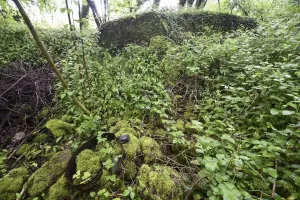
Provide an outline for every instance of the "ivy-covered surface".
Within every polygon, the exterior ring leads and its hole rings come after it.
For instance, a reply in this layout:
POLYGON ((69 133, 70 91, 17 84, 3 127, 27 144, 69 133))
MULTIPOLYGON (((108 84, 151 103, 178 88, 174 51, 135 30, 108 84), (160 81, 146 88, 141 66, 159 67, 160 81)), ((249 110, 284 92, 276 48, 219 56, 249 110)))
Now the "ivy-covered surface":
POLYGON ((77 199, 179 199, 286 199, 295 200, 300 198, 299 136, 300 106, 300 55, 299 12, 290 7, 282 15, 271 17, 252 30, 239 30, 225 34, 207 28, 200 36, 189 33, 184 34, 181 43, 176 43, 164 36, 158 36, 151 38, 149 46, 130 45, 112 54, 100 47, 95 47, 96 38, 84 35, 78 35, 84 42, 73 48, 68 48, 59 63, 70 87, 69 91, 64 91, 60 83, 55 84, 55 105, 43 128, 33 133, 34 139, 22 145, 18 152, 10 159, 16 169, 9 171, 5 161, 12 152, 0 151, 0 186, 7 185, 17 175, 16 184, 1 188, 0 199, 55 199, 66 198, 77 199), (70 187, 63 174, 67 160, 76 149, 92 136, 98 136, 98 143, 95 149, 82 151, 76 159, 77 167, 73 179, 75 183, 89 182, 98 170, 101 161, 103 168, 103 175, 93 189, 84 191, 70 187), (130 136, 129 142, 123 145, 123 150, 118 143, 107 141, 100 136, 105 132, 112 132, 118 137, 126 134, 130 136), (69 97, 75 93, 91 112, 89 116, 83 114, 69 97), (126 156, 118 169, 114 168, 123 151, 126 156), (82 54, 83 48, 85 52, 85 60, 82 54))
POLYGON ((177 41, 182 41, 182 35, 179 33, 190 32, 199 34, 205 30, 205 28, 209 27, 216 31, 225 32, 236 30, 241 27, 248 29, 254 28, 257 25, 254 19, 244 18, 239 16, 221 13, 203 12, 195 11, 177 13, 171 12, 164 13, 158 12, 150 12, 141 14, 134 17, 129 17, 108 22, 103 25, 100 30, 100 37, 99 41, 100 45, 107 48, 116 47, 123 47, 131 43, 142 44, 149 44, 151 38, 155 36, 165 36, 177 41))

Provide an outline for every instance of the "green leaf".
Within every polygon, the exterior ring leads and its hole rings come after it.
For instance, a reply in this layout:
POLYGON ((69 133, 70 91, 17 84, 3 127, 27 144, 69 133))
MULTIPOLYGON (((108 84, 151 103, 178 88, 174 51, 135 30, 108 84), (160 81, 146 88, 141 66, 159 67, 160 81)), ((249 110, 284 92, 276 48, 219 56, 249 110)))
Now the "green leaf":
POLYGON ((282 115, 288 116, 296 113, 295 112, 295 111, 283 110, 282 113, 282 115))
POLYGON ((271 115, 278 115, 280 111, 276 109, 273 108, 271 109, 270 110, 271 115))
POLYGON ((135 195, 135 193, 133 192, 130 193, 130 198, 133 199, 134 199, 135 195))
POLYGON ((277 178, 278 176, 277 171, 275 169, 271 168, 263 168, 263 172, 267 173, 273 177, 273 178, 277 178))
POLYGON ((125 197, 129 195, 130 191, 129 190, 125 190, 122 195, 122 196, 126 196, 125 197))
POLYGON ((205 164, 205 168, 209 171, 214 172, 217 166, 218 166, 216 162, 210 162, 205 164))

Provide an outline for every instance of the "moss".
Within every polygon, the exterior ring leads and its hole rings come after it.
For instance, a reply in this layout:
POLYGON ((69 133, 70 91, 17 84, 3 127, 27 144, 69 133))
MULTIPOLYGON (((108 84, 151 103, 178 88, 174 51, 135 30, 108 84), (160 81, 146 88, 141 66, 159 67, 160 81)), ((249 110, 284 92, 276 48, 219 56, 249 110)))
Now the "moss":
POLYGON ((128 180, 128 179, 131 180, 135 178, 137 174, 137 168, 134 162, 129 160, 126 160, 123 162, 124 168, 123 167, 124 178, 128 180))
POLYGON ((182 180, 178 173, 170 167, 164 166, 156 166, 152 168, 147 165, 142 165, 139 171, 137 179, 138 181, 138 185, 137 190, 139 194, 142 198, 148 199, 161 200, 169 199, 178 200, 182 198, 184 185, 182 180))
POLYGON ((51 186, 48 192, 48 194, 46 198, 46 200, 61 200, 65 198, 66 197, 70 196, 72 193, 72 191, 69 186, 66 179, 65 175, 62 175, 55 184, 51 186))
POLYGON ((136 131, 132 128, 128 127, 124 127, 126 128, 121 128, 116 134, 116 136, 120 137, 120 136, 128 134, 133 134, 131 135, 137 136, 138 135, 136 131))
POLYGON ((179 120, 176 121, 175 126, 176 129, 182 131, 183 133, 185 129, 184 125, 184 121, 179 119, 179 120))
POLYGON ((41 134, 37 135, 34 139, 33 142, 40 143, 45 141, 48 137, 48 135, 46 134, 41 134))
POLYGON ((77 157, 76 160, 77 166, 77 170, 80 170, 82 174, 82 172, 89 172, 93 175, 92 176, 96 174, 98 171, 100 167, 100 155, 99 157, 96 153, 89 149, 85 149, 87 150, 83 150, 77 157))
POLYGON ((25 153, 25 154, 38 145, 36 144, 38 143, 32 143, 30 144, 25 144, 21 145, 21 147, 17 150, 16 155, 19 156, 20 156, 25 153))
POLYGON ((16 193, 18 193, 21 191, 22 187, 22 186, 28 175, 28 171, 27 168, 23 167, 19 167, 21 168, 17 168, 10 171, 7 175, 0 179, 0 199, 7 200, 15 200, 16 198, 16 193))
POLYGON ((73 134, 75 132, 75 128, 73 124, 70 124, 60 120, 54 119, 52 119, 48 121, 47 120, 46 127, 47 128, 52 132, 55 137, 59 137, 64 136, 68 134, 73 134))
POLYGON ((116 125, 110 128, 110 132, 114 133, 118 132, 121 128, 124 128, 129 127, 128 121, 124 120, 121 120, 117 122, 116 125))
POLYGON ((110 127, 117 125, 116 124, 119 120, 119 119, 115 117, 110 117, 112 118, 109 118, 107 122, 107 126, 110 127))
POLYGON ((149 137, 145 137, 145 136, 141 138, 141 147, 144 158, 145 163, 151 163, 155 161, 155 159, 160 158, 162 157, 162 153, 161 153, 159 144, 153 139, 149 137))
MULTIPOLYGON (((126 132, 126 134, 128 134, 130 138, 129 142, 124 144, 123 143, 123 148, 126 155, 127 159, 133 159, 140 151, 140 142, 137 137, 133 134, 128 132, 126 132)), ((124 131, 120 131, 116 133, 116 136, 119 137, 125 133, 123 132, 124 131)), ((117 150, 120 154, 121 152, 121 151, 120 147, 117 147, 117 150)))
POLYGON ((57 181, 57 180, 64 172, 68 161, 71 156, 71 151, 69 150, 64 150, 64 151, 56 153, 50 160, 43 164, 43 166, 34 173, 25 184, 26 189, 27 187, 27 192, 31 197, 35 197, 40 195, 42 193, 53 184, 57 181))
POLYGON ((161 136, 165 137, 167 134, 168 133, 164 130, 162 129, 158 129, 155 131, 155 135, 160 136, 161 136))
POLYGON ((63 115, 61 118, 62 121, 67 122, 71 122, 72 120, 72 116, 68 115, 63 115))

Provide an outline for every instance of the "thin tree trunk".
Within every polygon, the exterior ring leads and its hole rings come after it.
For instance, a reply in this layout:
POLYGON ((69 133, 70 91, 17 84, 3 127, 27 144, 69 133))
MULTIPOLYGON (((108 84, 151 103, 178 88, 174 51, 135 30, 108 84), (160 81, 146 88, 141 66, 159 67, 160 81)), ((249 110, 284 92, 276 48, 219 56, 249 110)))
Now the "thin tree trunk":
POLYGON ((70 31, 73 31, 74 30, 71 20, 71 18, 69 10, 68 0, 65 0, 66 7, 67 11, 68 18, 70 29, 70 31))
POLYGON ((81 11, 81 2, 82 1, 78 0, 78 12, 79 18, 80 24, 79 22, 80 30, 82 30, 83 26, 83 24, 81 16, 82 16, 81 11))
POLYGON ((179 5, 182 7, 184 7, 185 3, 186 5, 186 0, 179 0, 179 5))
MULTIPOLYGON (((68 90, 68 86, 65 80, 62 76, 46 49, 44 45, 40 39, 32 23, 22 6, 19 0, 13 0, 22 16, 27 26, 36 42, 42 53, 48 62, 53 71, 61 83, 64 89, 67 90, 68 90)), ((85 106, 78 100, 76 96, 72 95, 72 98, 74 102, 85 114, 89 115, 91 114, 89 110, 87 110, 85 106)))
POLYGON ((194 0, 187 0, 187 3, 189 7, 193 7, 192 6, 194 2, 194 0))
POLYGON ((100 27, 102 23, 102 21, 98 11, 95 3, 94 0, 87 0, 87 2, 93 13, 94 18, 98 29, 100 29, 100 27))
POLYGON ((196 8, 204 8, 207 2, 207 0, 197 0, 196 3, 196 8))

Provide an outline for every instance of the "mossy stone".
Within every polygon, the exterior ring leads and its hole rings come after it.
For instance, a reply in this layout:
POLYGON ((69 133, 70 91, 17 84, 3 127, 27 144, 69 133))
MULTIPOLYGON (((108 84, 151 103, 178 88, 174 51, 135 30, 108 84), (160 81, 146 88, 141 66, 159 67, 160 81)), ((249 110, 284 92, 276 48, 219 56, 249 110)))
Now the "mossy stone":
POLYGON ((18 156, 22 156, 21 155, 26 153, 30 151, 36 144, 37 143, 34 143, 30 144, 22 144, 18 150, 16 151, 16 155, 18 156))
POLYGON ((76 160, 77 166, 77 170, 80 170, 82 174, 82 172, 89 172, 93 175, 92 176, 96 174, 98 171, 100 167, 100 159, 101 159, 99 155, 98 155, 93 151, 89 149, 85 149, 87 150, 83 150, 77 157, 76 160))
POLYGON ((70 187, 67 182, 67 180, 64 174, 63 174, 54 185, 51 186, 48 192, 48 195, 46 196, 46 200, 62 200, 66 197, 70 196, 72 193, 72 191, 70 187))
POLYGON ((128 121, 124 120, 121 120, 117 122, 116 125, 110 128, 110 132, 115 133, 119 131, 120 129, 124 128, 129 127, 129 125, 128 121))
POLYGON ((123 169, 124 177, 125 179, 130 180, 134 179, 136 177, 137 173, 137 169, 136 165, 133 161, 129 160, 125 160, 123 163, 124 167, 123 169))
MULTIPOLYGON (((139 140, 134 134, 126 132, 128 133, 125 134, 128 134, 130 138, 129 142, 122 145, 127 158, 128 159, 132 159, 141 151, 140 148, 140 142, 139 140)), ((120 131, 122 132, 117 132, 116 135, 118 137, 120 137, 124 132, 120 131)), ((118 151, 116 152, 121 153, 121 149, 118 145, 117 150, 118 151)))
POLYGON ((162 158, 162 152, 160 151, 160 147, 158 143, 153 139, 149 137, 145 137, 145 136, 140 139, 141 143, 141 148, 144 158, 145 163, 151 163, 158 159, 162 158))
POLYGON ((164 129, 157 129, 155 132, 156 137, 157 136, 160 136, 164 137, 168 134, 167 133, 164 129))
POLYGON ((48 135, 46 134, 38 134, 33 140, 33 142, 40 143, 45 141, 48 137, 48 135))
POLYGON ((48 128, 52 133, 55 137, 59 137, 64 136, 68 134, 72 134, 75 133, 75 126, 66 122, 60 120, 54 119, 50 119, 52 120, 48 120, 46 124, 46 128, 48 128))
POLYGON ((137 132, 132 128, 128 127, 124 127, 126 128, 121 128, 116 134, 116 136, 120 137, 120 136, 128 134, 131 134, 135 136, 138 136, 137 132))
POLYGON ((58 179, 64 172, 68 161, 71 156, 71 151, 69 150, 64 150, 64 151, 56 153, 50 160, 43 164, 41 168, 36 171, 28 180, 25 184, 25 188, 27 188, 27 193, 32 197, 36 197, 43 193, 45 190, 55 183, 58 179))
POLYGON ((137 190, 140 196, 145 199, 163 200, 167 199, 178 200, 182 199, 184 185, 182 180, 180 176, 176 171, 169 167, 165 166, 157 166, 151 167, 147 165, 142 165, 139 171, 137 179, 138 183, 137 190))
POLYGON ((23 184, 25 180, 26 180, 28 176, 28 172, 27 168, 23 167, 19 167, 10 171, 9 173, 2 178, 0 180, 0 199, 7 200, 15 200, 16 198, 16 193, 19 193, 22 189, 23 184))

